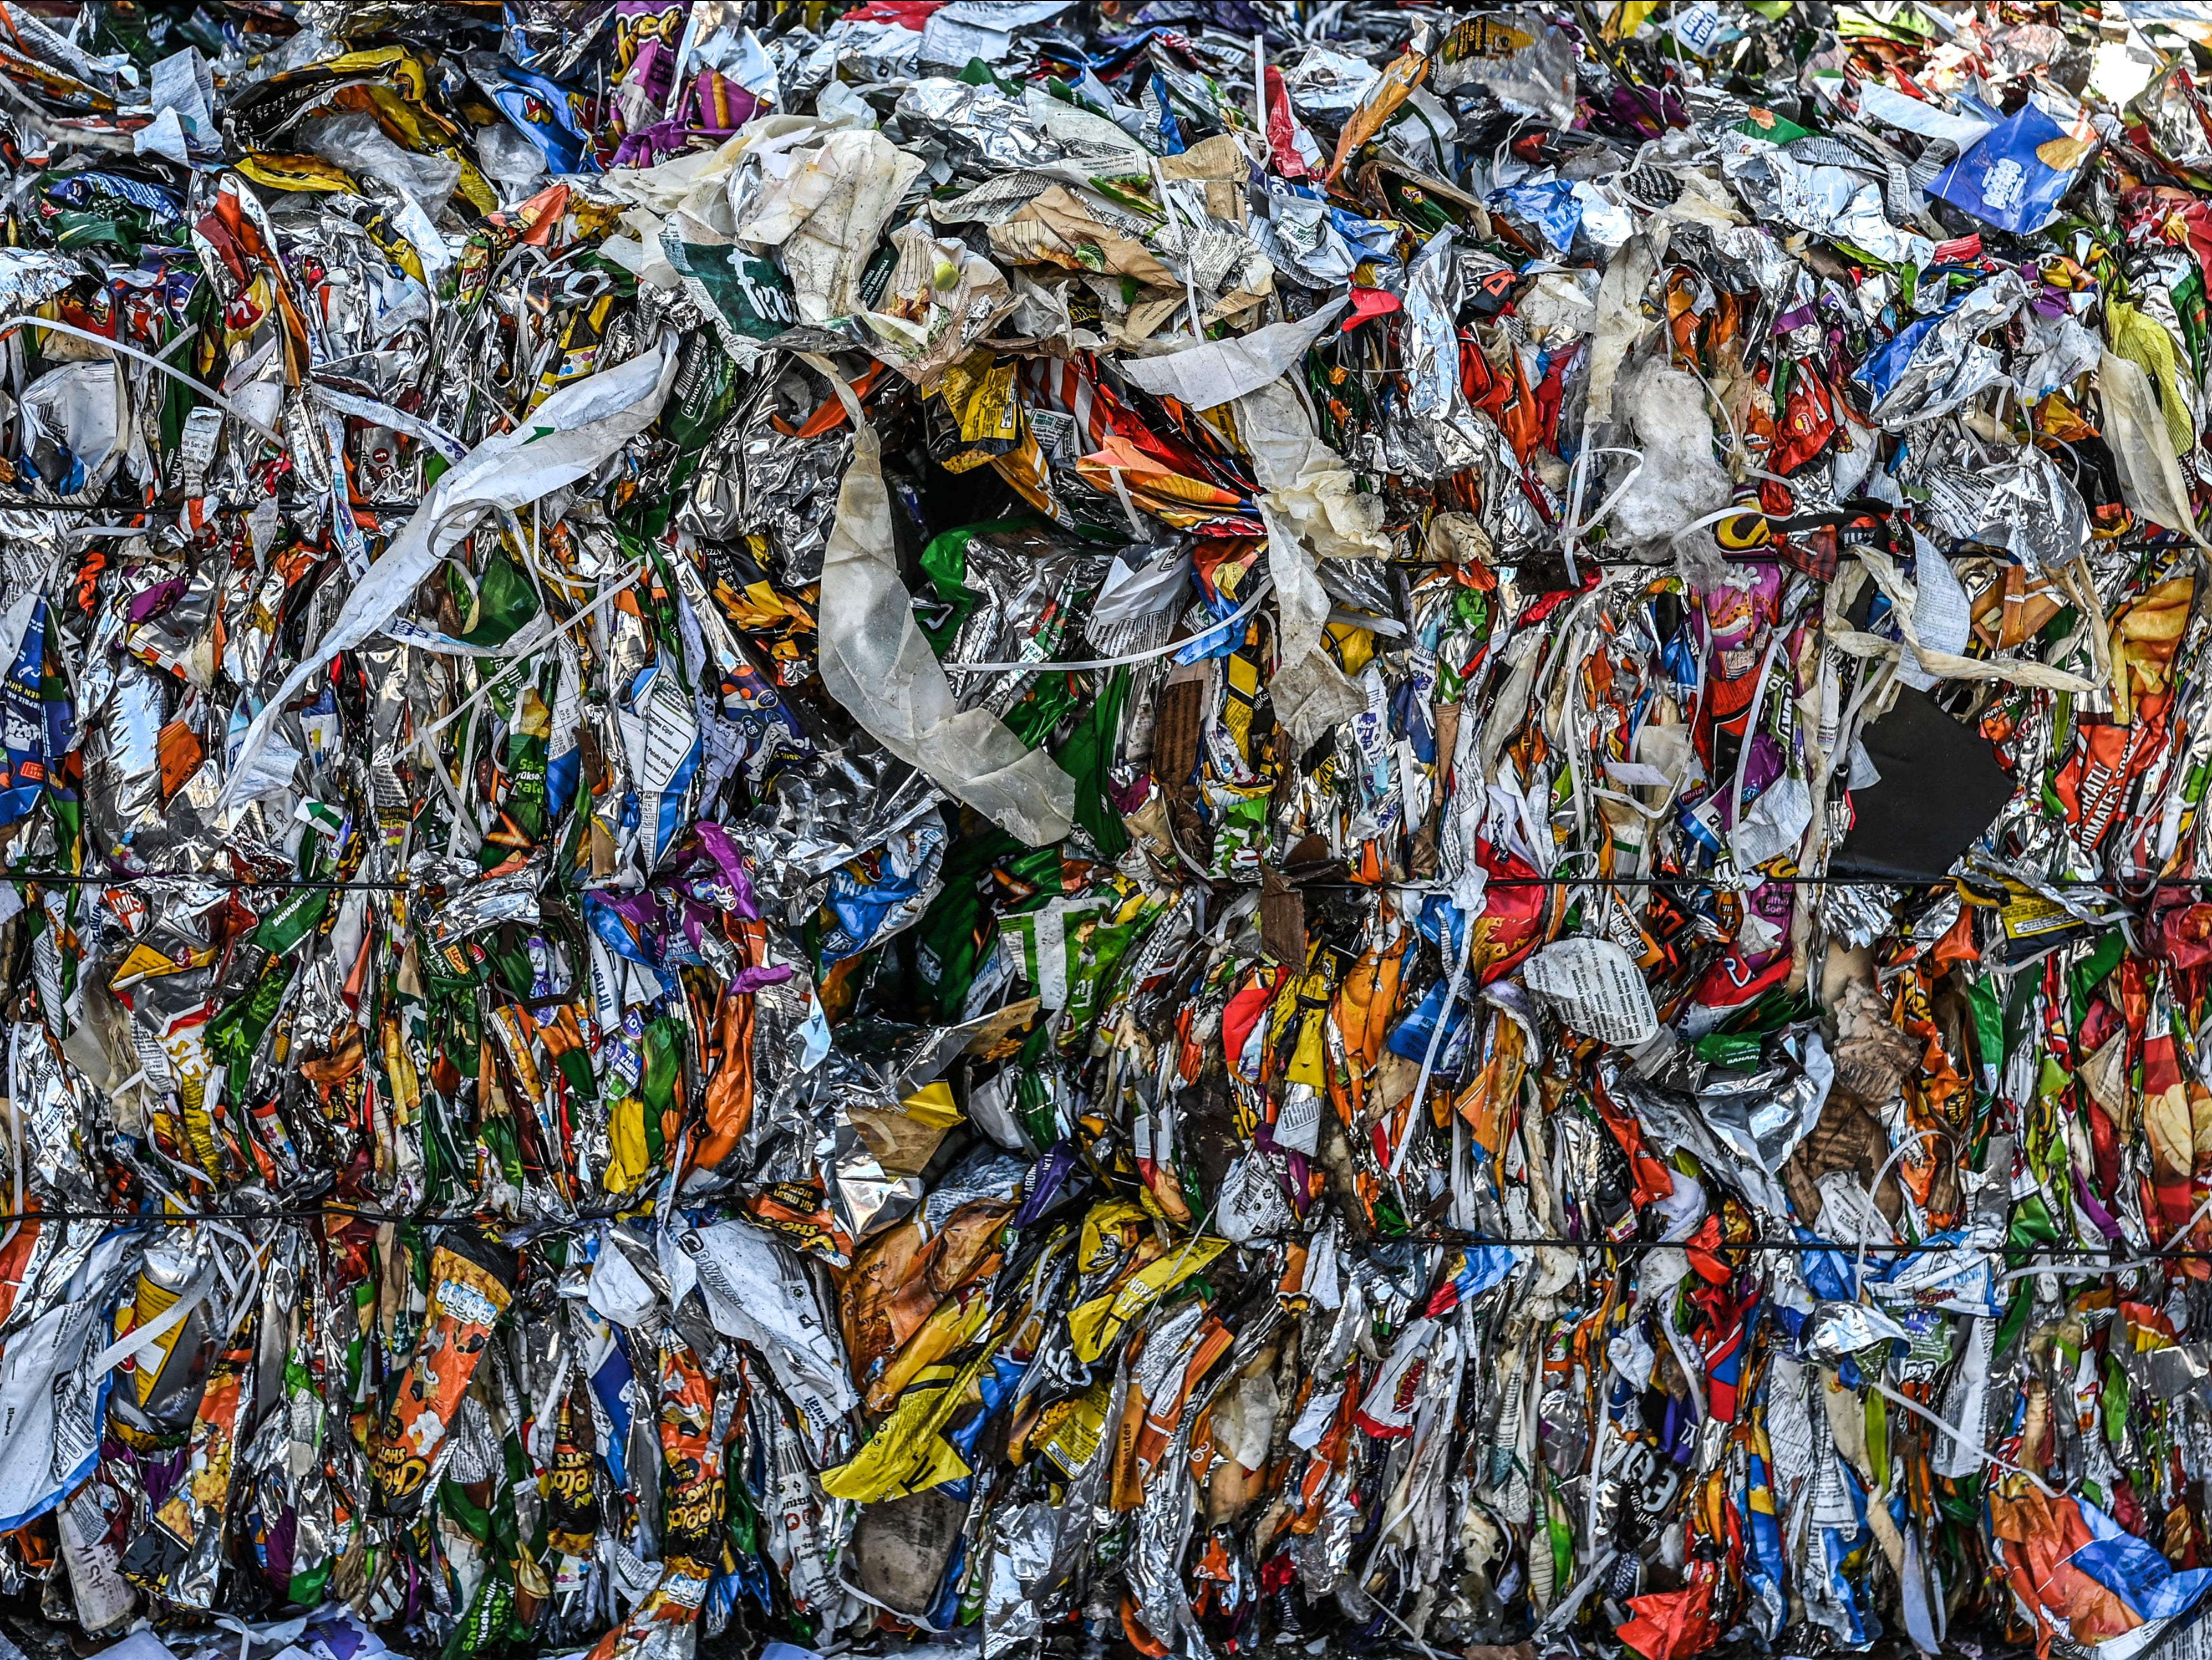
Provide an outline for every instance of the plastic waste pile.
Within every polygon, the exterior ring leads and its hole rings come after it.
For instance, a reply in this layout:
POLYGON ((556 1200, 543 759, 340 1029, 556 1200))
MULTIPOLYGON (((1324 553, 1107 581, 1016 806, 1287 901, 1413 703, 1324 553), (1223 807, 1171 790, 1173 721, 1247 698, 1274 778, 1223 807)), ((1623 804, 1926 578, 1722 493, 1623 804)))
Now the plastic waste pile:
POLYGON ((511 0, 507 5, 0 3, 0 1609, 131 1660, 752 1657, 959 1648, 990 1659, 1237 1655, 2171 1654, 2212 1651, 2212 20, 2195 3, 1623 3, 1460 8, 1227 0, 511 0))

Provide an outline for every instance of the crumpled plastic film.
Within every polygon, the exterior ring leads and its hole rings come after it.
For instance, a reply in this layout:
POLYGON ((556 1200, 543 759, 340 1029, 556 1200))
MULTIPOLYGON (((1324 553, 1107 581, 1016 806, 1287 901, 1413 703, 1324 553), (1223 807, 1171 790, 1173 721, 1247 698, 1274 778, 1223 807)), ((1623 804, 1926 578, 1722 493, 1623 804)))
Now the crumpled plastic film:
POLYGON ((2210 23, 2191 5, 1610 0, 1561 7, 1215 0, 514 0, 502 6, 0 4, 0 1628, 22 1651, 172 1660, 1168 1657, 2197 1656, 2212 1645, 2212 712, 2210 23))
POLYGON ((880 442, 848 387, 839 380, 835 391, 858 423, 854 459, 843 482, 823 563, 820 669, 825 690, 883 746, 998 825, 1033 846, 1059 842, 1072 830, 1073 783, 1043 752, 1030 748, 988 710, 959 708, 945 672, 915 623, 894 560, 890 500, 882 480, 880 442))

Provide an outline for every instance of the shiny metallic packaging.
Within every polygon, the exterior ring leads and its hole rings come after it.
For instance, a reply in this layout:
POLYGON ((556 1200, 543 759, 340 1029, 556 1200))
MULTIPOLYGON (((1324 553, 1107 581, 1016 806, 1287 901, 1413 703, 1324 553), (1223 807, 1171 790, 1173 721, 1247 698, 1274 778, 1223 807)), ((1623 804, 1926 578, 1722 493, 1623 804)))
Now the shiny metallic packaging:
POLYGON ((2211 28, 2186 5, 1324 4, 1310 0, 516 0, 501 8, 278 3, 168 9, 0 3, 0 959, 6 963, 0 1262, 0 1615, 25 1646, 132 1645, 131 1660, 892 1654, 1603 1656, 2196 1652, 2212 1576, 2212 871, 2199 872, 2209 761, 2211 28))

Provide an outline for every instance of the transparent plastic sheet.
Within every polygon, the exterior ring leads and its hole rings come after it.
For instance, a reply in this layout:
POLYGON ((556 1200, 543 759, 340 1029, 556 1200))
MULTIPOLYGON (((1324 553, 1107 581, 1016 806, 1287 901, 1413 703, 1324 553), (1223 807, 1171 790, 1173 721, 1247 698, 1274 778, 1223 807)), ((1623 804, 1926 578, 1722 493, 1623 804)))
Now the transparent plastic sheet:
POLYGON ((1058 841, 1069 833, 1073 783, 1046 753, 1029 749, 988 710, 960 708, 945 675, 915 623, 910 599, 891 561, 890 503, 881 477, 879 443, 850 390, 826 363, 817 363, 851 414, 857 433, 854 458, 839 493, 836 515, 823 559, 821 611, 822 673, 831 695, 884 747, 1006 830, 1035 846, 1058 841))

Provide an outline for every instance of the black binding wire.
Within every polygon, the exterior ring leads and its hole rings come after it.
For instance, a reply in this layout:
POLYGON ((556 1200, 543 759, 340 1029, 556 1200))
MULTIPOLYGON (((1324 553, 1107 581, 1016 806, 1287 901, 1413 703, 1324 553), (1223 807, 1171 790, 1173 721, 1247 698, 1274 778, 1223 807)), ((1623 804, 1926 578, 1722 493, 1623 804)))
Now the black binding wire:
MULTIPOLYGON (((1665 1250, 1692 1250, 1741 1257, 1759 1253, 1905 1258, 1927 1256, 2003 1256, 2009 1268, 2028 1263, 2062 1274, 2072 1268, 2093 1269, 2115 1258, 2138 1269, 2168 1262, 2212 1260, 2212 1248, 2136 1248, 2117 1240, 2099 1244, 1981 1245, 1960 1241, 1867 1243, 1767 1238, 1704 1245, 1690 1240, 1596 1239, 1523 1236, 1489 1237, 1462 1230, 1437 1229, 1401 1235, 1376 1235, 1378 1242, 1525 1250, 1559 1250, 1583 1256, 1640 1256, 1665 1250)), ((470 1227, 497 1232, 538 1233, 572 1231, 605 1222, 651 1219, 659 1214, 656 1206, 586 1211, 519 1219, 490 1213, 398 1213, 335 1199, 320 1206, 173 1212, 58 1208, 0 1213, 0 1225, 93 1221, 136 1227, 316 1222, 341 1217, 374 1225, 422 1228, 470 1227)))
MULTIPOLYGON (((1760 886, 1856 889, 1968 887, 1995 888, 1999 878, 1972 873, 1957 875, 1888 874, 1854 872, 1818 875, 1740 874, 1733 882, 1719 872, 1620 875, 1490 876, 1486 887, 1507 889, 1591 887, 1654 891, 1680 886, 1753 889, 1760 886)), ((222 888, 387 892, 463 892, 467 886, 435 879, 313 879, 286 876, 248 877, 194 871, 67 872, 0 868, 0 879, 24 885, 105 888, 155 883, 194 884, 222 888)), ((2129 878, 2033 878, 2038 887, 2124 896, 2157 890, 2212 890, 2212 876, 2129 878)), ((1304 881, 1287 877, 1283 879, 1291 890, 1385 892, 1399 891, 1447 891, 1446 885, 1430 881, 1358 883, 1340 880, 1304 881)), ((1230 889, 1258 887, 1259 883, 1200 880, 1203 885, 1230 889)), ((648 885, 666 885, 686 879, 665 876, 648 879, 648 885)))

